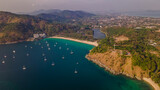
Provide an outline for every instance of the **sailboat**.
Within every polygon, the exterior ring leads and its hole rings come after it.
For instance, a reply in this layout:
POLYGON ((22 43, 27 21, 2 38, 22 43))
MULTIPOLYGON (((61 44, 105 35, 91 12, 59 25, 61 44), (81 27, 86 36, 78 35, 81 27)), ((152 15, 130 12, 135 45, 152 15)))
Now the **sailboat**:
POLYGON ((6 54, 4 57, 5 58, 7 58, 6 54))
POLYGON ((16 53, 15 49, 14 51, 13 49, 13 53, 16 53))
POLYGON ((47 61, 46 57, 45 59, 44 57, 44 61, 47 61))
POLYGON ((64 56, 61 58, 64 59, 64 56))
POLYGON ((28 52, 26 55, 29 56, 28 52))
POLYGON ((70 53, 71 54, 73 54, 72 50, 70 53))
POLYGON ((76 64, 78 65, 80 63, 77 62, 76 64))
POLYGON ((77 74, 79 72, 75 69, 74 73, 77 74))
POLYGON ((2 64, 5 64, 5 61, 3 59, 2 64))
POLYGON ((22 69, 25 70, 26 70, 26 67, 24 65, 22 69))
POLYGON ((44 52, 42 55, 43 56, 45 56, 44 52))
POLYGON ((55 64, 53 61, 51 65, 54 66, 55 64))
POLYGON ((13 59, 15 59, 15 56, 13 56, 13 59))

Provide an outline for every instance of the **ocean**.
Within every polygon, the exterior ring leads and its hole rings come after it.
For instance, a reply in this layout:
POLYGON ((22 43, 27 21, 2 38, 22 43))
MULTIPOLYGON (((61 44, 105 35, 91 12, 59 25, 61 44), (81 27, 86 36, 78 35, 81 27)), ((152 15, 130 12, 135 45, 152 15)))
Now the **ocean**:
POLYGON ((85 58, 85 56, 94 46, 76 42, 67 40, 60 39, 56 39, 48 38, 49 39, 44 39, 39 41, 29 42, 23 42, 15 44, 4 45, 0 45, 0 90, 152 90, 152 87, 146 83, 142 81, 140 81, 126 77, 122 75, 118 75, 116 76, 111 74, 85 58))

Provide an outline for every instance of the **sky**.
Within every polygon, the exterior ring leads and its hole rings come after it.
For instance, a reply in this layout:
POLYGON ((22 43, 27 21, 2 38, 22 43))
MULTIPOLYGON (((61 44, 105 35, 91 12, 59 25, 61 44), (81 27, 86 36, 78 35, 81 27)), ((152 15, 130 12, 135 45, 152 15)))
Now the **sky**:
POLYGON ((134 11, 151 10, 160 10, 160 0, 0 0, 0 11, 18 12, 30 12, 42 9, 46 10, 49 9, 54 9, 71 10, 75 10, 92 11, 126 11, 134 11))

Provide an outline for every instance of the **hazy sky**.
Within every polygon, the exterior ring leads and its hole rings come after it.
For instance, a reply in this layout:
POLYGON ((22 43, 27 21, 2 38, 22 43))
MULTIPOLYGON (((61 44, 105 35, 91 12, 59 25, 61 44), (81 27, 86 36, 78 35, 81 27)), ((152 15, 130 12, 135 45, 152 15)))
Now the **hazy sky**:
POLYGON ((76 10, 93 11, 108 11, 112 10, 119 11, 130 11, 147 10, 160 10, 160 0, 0 0, 0 11, 4 11, 19 12, 29 12, 41 9, 63 9, 76 10))

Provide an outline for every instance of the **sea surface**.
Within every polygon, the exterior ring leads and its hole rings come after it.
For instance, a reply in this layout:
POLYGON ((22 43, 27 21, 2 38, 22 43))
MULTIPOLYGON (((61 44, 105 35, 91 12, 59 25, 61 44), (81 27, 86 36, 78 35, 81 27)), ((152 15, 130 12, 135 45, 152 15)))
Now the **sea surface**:
POLYGON ((5 45, 0 45, 0 90, 152 90, 152 87, 146 83, 142 81, 135 80, 124 76, 119 75, 117 76, 111 74, 107 72, 102 68, 91 62, 86 59, 85 56, 94 46, 89 45, 62 39, 46 39, 42 40, 33 42, 24 42, 15 44, 5 45))

